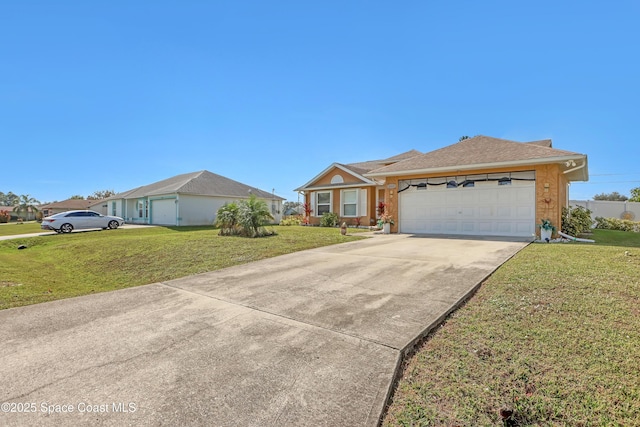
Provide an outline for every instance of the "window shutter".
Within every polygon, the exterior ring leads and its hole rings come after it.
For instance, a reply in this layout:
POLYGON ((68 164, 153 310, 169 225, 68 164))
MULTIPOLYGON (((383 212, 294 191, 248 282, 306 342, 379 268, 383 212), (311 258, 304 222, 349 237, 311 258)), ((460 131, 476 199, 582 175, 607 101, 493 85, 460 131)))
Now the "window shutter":
POLYGON ((367 189, 360 189, 359 192, 359 196, 358 216, 367 216, 369 215, 368 208, 369 210, 367 195, 367 189))
POLYGON ((310 195, 310 204, 312 211, 310 215, 311 216, 317 216, 316 207, 316 192, 311 192, 310 195))

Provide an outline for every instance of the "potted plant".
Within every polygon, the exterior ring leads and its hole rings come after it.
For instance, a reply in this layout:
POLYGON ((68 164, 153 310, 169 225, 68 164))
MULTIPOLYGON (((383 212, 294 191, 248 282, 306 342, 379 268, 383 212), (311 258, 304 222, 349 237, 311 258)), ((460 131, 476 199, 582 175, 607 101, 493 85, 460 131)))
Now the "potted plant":
POLYGON ((379 218, 378 223, 378 227, 383 229, 383 233, 386 234, 390 234, 390 226, 394 224, 394 220, 392 216, 387 213, 383 213, 379 218))
POLYGON ((556 232, 556 228, 549 219, 543 219, 541 223, 538 226, 540 229, 541 240, 543 241, 550 242, 552 234, 556 232))

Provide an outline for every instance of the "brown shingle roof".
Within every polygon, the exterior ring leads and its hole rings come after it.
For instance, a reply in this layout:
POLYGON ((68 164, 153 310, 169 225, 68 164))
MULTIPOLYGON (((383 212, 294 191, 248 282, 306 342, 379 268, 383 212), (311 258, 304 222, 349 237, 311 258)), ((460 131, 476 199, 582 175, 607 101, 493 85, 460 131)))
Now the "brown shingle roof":
POLYGON ((489 164, 542 160, 556 157, 579 156, 579 153, 551 148, 551 140, 524 143, 496 138, 479 135, 439 149, 370 171, 371 176, 409 171, 436 169, 451 167, 452 169, 463 166, 484 165, 489 164))
POLYGON ((348 164, 340 164, 343 166, 361 175, 379 168, 401 161, 412 158, 416 156, 424 154, 414 149, 385 159, 377 160, 373 160, 348 164))

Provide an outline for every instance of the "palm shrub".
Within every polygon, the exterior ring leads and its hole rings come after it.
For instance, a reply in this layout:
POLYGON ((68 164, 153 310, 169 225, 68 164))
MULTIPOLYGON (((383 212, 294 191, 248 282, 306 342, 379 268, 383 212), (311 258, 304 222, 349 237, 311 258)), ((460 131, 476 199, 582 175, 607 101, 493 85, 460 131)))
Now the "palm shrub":
POLYGON ((219 235, 234 235, 239 234, 240 230, 238 224, 238 206, 235 202, 233 203, 227 203, 223 206, 218 209, 216 219, 215 226, 220 228, 219 235))
POLYGON ((265 201, 259 200, 256 196, 252 194, 249 199, 238 202, 238 224, 242 229, 242 234, 249 237, 260 237, 268 234, 264 227, 273 218, 265 201))

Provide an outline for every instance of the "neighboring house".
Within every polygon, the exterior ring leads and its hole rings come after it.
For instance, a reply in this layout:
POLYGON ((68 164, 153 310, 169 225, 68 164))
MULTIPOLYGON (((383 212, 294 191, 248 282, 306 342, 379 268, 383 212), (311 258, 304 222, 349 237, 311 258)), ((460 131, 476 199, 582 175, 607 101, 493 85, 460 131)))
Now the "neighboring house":
POLYGON ((389 159, 345 165, 334 163, 296 191, 303 192, 312 209, 311 223, 318 224, 323 212, 336 212, 343 220, 352 221, 359 216, 361 224, 374 223, 377 213, 375 208, 380 201, 386 203, 386 211, 396 220, 391 232, 412 233, 530 237, 540 232, 536 226, 543 219, 549 219, 560 229, 562 208, 568 206, 570 181, 588 181, 587 155, 552 148, 551 140, 536 141, 524 143, 484 136, 476 136, 425 154, 413 151, 389 159))
POLYGON ((102 204, 106 204, 109 215, 122 216, 128 223, 183 226, 192 225, 210 225, 214 222, 218 209, 227 203, 249 198, 251 194, 267 203, 276 222, 280 222, 283 198, 276 195, 241 183, 205 170, 180 175, 114 195, 104 200, 102 204))
POLYGON ((92 205, 102 201, 93 200, 75 199, 68 199, 63 201, 44 204, 38 207, 38 208, 42 213, 44 217, 67 211, 74 210, 79 210, 92 209, 92 205))

